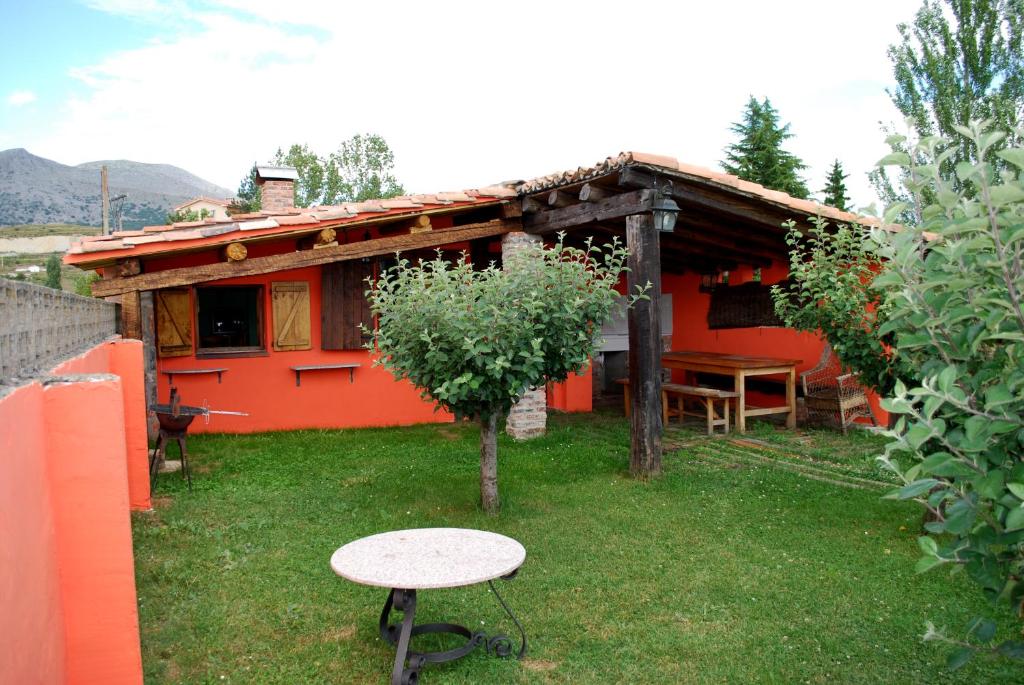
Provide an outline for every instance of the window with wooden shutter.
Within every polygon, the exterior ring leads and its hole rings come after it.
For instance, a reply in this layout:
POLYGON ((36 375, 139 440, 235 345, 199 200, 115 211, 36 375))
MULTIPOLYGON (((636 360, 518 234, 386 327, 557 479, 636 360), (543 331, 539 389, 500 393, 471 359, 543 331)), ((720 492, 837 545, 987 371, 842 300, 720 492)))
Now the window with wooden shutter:
POLYGON ((273 330, 273 348, 278 351, 299 350, 311 349, 311 328, 309 286, 309 282, 273 282, 271 286, 273 330))
POLYGON ((368 287, 366 279, 373 276, 374 261, 352 260, 327 264, 322 267, 322 334, 321 347, 325 350, 361 349, 369 337, 363 335, 360 324, 372 325, 372 316, 365 292, 368 287))
POLYGON ((171 289, 155 291, 155 312, 158 356, 165 357, 187 356, 193 353, 192 324, 192 312, 190 294, 188 289, 171 289))

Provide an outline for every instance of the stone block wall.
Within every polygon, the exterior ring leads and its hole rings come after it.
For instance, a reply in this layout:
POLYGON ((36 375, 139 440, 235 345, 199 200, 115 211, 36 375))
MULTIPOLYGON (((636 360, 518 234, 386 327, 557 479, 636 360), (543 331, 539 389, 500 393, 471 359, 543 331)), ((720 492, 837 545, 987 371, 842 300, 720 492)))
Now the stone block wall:
MULTIPOLYGON (((511 409, 506 424, 506 433, 517 440, 524 440, 544 435, 546 431, 547 399, 544 386, 527 391, 511 409)), ((505 235, 502 240, 502 260, 504 269, 514 269, 522 259, 527 258, 531 247, 540 245, 541 237, 521 232, 513 232, 505 235)))
POLYGON ((0 279, 0 379, 0 385, 15 385, 17 378, 28 378, 115 335, 117 331, 116 305, 100 299, 85 297, 33 284, 0 279))

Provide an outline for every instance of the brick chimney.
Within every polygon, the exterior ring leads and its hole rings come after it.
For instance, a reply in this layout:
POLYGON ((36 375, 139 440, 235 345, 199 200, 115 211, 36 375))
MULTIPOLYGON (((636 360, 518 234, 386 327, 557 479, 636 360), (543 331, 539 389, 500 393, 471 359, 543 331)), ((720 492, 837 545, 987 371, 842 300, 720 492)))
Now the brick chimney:
POLYGON ((271 212, 294 208, 294 183, 298 178, 296 169, 291 167, 266 165, 257 167, 257 174, 256 183, 261 187, 262 199, 261 210, 271 212))

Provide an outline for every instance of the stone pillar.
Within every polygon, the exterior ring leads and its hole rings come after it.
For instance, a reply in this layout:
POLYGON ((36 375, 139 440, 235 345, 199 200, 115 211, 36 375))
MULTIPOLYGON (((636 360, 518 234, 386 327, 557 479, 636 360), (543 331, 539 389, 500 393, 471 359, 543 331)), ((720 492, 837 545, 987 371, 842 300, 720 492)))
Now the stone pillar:
MULTIPOLYGON (((544 435, 546 430, 546 388, 542 386, 527 391, 511 409, 506 424, 506 433, 514 439, 523 440, 544 435)), ((521 232, 512 232, 504 235, 502 242, 502 261, 504 269, 515 268, 517 260, 522 258, 530 246, 541 244, 541 237, 521 232)))

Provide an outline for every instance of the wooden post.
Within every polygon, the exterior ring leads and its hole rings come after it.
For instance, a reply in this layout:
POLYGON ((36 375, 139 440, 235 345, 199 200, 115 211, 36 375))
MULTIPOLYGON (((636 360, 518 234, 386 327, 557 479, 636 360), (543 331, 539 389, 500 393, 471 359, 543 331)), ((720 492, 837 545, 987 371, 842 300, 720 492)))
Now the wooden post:
POLYGON ((110 233, 109 218, 110 206, 109 202, 108 175, 106 165, 101 165, 101 204, 102 226, 102 235, 107 235, 110 233))
POLYGON ((629 253, 627 286, 630 294, 649 283, 648 299, 640 300, 628 311, 629 355, 629 375, 631 395, 630 429, 631 435, 630 470, 634 477, 646 479, 660 474, 662 450, 661 366, 662 342, 660 322, 661 279, 659 237, 649 213, 626 216, 626 240, 629 253))
MULTIPOLYGON (((152 291, 145 291, 140 294, 141 333, 142 332, 144 362, 144 378, 147 410, 157 403, 156 335, 155 322, 154 295, 152 291)), ((155 415, 147 412, 147 434, 150 439, 155 441, 158 436, 159 425, 155 415)))
POLYGON ((123 338, 129 339, 137 339, 141 340, 143 336, 140 295, 139 291, 130 291, 122 294, 121 299, 121 333, 123 338))

